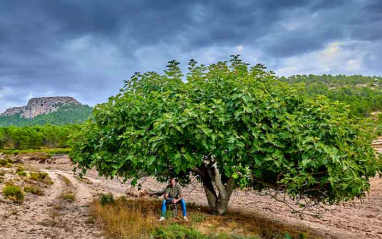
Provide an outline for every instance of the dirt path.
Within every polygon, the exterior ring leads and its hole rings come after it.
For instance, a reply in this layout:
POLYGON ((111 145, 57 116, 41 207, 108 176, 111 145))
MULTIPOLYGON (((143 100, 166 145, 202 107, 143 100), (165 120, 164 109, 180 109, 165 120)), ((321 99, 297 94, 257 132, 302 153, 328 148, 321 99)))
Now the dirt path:
POLYGON ((21 205, 6 203, 2 203, 0 212, 3 216, 3 221, 1 225, 2 230, 2 238, 16 238, 20 239, 27 238, 91 238, 100 237, 101 231, 91 223, 88 206, 93 197, 92 191, 77 180, 71 174, 57 170, 55 171, 41 170, 48 173, 54 184, 47 189, 44 196, 36 196, 28 194, 25 202, 21 205), (72 203, 61 198, 62 194, 71 190, 77 199, 72 203), (72 185, 66 185, 63 180, 63 176, 67 177, 70 181, 72 185))
MULTIPOLYGON (((54 164, 40 164, 36 162, 27 162, 34 167, 49 174, 54 184, 45 189, 45 196, 27 195, 24 204, 18 205, 0 200, 0 218, 2 222, 0 226, 1 238, 15 238, 19 239, 30 238, 102 238, 101 229, 96 227, 90 216, 89 204, 97 194, 111 192, 115 195, 123 195, 128 187, 117 180, 108 180, 99 177, 94 170, 87 172, 85 179, 81 180, 72 174, 72 167, 67 158, 61 158, 56 160, 54 164), (76 199, 71 203, 62 199, 61 194, 72 191, 76 199), (68 178, 69 184, 64 182, 63 177, 68 178)), ((254 214, 280 221, 287 224, 307 226, 316 232, 320 232, 324 238, 382 238, 382 179, 375 178, 371 180, 371 193, 363 202, 355 201, 354 205, 349 203, 339 206, 328 207, 328 211, 319 219, 307 216, 302 219, 292 213, 286 205, 278 202, 266 196, 260 196, 253 192, 247 192, 237 191, 233 194, 230 205, 230 210, 240 210, 250 214, 254 214)), ((200 185, 198 184, 184 188, 187 201, 199 204, 206 205, 205 195, 200 185)), ((156 190, 166 186, 148 178, 143 184, 143 190, 148 188, 156 190)))

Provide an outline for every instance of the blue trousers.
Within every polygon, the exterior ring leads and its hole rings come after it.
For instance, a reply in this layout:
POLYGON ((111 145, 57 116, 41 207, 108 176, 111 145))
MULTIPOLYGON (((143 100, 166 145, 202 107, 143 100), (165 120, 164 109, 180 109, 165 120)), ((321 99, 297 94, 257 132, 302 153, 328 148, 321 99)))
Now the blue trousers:
MULTIPOLYGON (((173 198, 168 198, 168 200, 164 199, 163 198, 162 205, 162 216, 165 217, 166 209, 166 204, 171 203, 172 199, 173 198)), ((185 217, 187 215, 186 210, 186 204, 184 199, 181 199, 180 201, 182 208, 183 216, 185 217)), ((179 201, 178 202, 179 204, 179 201)))

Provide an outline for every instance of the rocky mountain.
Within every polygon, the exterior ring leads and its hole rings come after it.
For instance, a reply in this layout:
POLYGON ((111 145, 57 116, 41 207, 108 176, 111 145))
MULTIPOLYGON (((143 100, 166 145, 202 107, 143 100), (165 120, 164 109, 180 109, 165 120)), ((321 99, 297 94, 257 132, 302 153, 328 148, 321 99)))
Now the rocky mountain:
POLYGON ((20 114, 20 118, 30 119, 34 118, 39 115, 55 112, 61 107, 68 104, 77 105, 82 105, 81 103, 72 97, 42 97, 40 98, 31 98, 26 106, 9 108, 4 112, 0 115, 1 117, 6 116, 10 116, 20 114))

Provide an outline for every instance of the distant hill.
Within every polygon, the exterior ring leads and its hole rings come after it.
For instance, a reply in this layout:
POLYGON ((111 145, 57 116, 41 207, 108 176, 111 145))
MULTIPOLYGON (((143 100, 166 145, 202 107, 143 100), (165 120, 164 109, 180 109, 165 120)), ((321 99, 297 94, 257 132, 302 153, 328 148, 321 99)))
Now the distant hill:
POLYGON ((19 126, 46 125, 45 124, 59 125, 83 123, 91 115, 92 107, 83 104, 71 97, 43 97, 41 98, 33 98, 29 100, 27 106, 15 107, 8 109, 0 115, 0 126, 8 126, 12 125, 19 126))
POLYGON ((288 77, 279 77, 279 80, 292 84, 304 83, 307 91, 310 95, 326 95, 329 99, 345 103, 350 106, 350 115, 352 116, 369 117, 378 112, 382 112, 382 77, 354 75, 350 76, 342 75, 296 75, 288 77))

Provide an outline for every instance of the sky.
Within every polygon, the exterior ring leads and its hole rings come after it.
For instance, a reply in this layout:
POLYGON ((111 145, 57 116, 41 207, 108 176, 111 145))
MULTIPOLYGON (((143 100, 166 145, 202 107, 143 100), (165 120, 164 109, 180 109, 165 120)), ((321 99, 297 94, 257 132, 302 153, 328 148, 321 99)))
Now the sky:
POLYGON ((219 61, 229 60, 230 55, 239 53, 244 61, 252 65, 261 63, 280 76, 286 76, 300 74, 311 74, 382 75, 382 0, 234 0, 230 1, 224 0, 207 1, 189 0, 122 0, 0 0, 0 113, 9 107, 24 106, 31 97, 64 96, 72 96, 82 103, 92 106, 98 103, 106 102, 110 96, 116 95, 123 86, 123 81, 130 79, 134 72, 156 71, 162 74, 168 61, 177 60, 185 70, 189 60, 193 59, 203 64, 210 64, 219 61))

